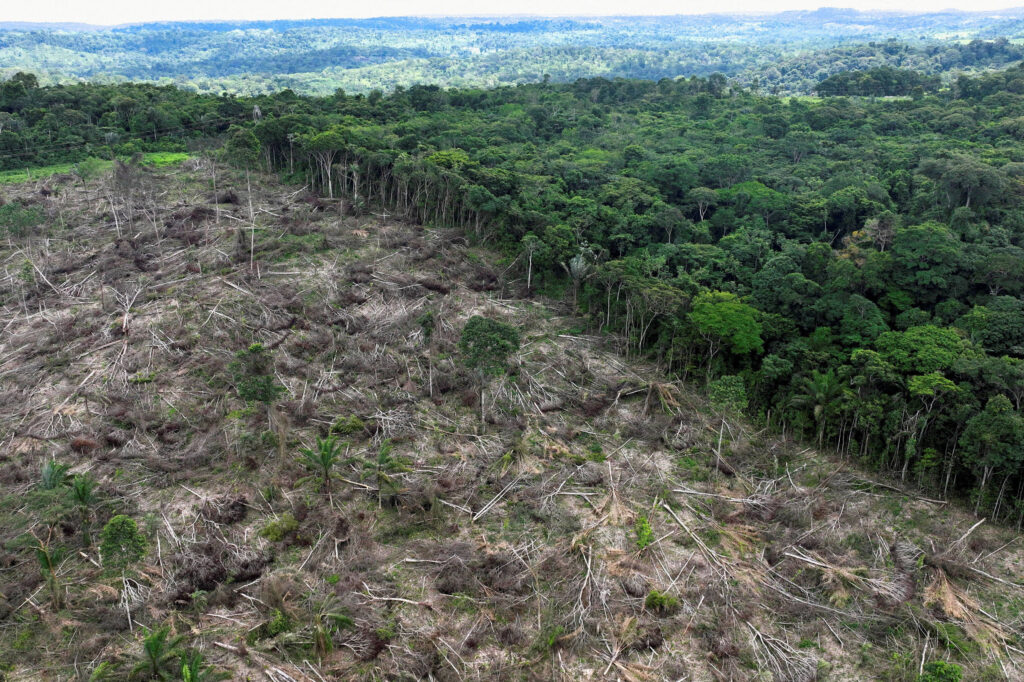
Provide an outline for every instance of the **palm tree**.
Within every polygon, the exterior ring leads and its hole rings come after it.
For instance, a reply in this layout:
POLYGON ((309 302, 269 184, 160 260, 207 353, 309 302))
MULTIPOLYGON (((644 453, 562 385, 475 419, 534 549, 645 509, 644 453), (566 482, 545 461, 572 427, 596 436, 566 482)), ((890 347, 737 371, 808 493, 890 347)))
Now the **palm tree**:
POLYGON ((316 442, 317 448, 302 448, 300 451, 302 463, 321 479, 321 483, 326 493, 331 497, 331 485, 332 469, 340 458, 342 447, 334 434, 324 439, 317 437, 316 442))
POLYGON ((393 444, 389 441, 384 441, 380 446, 376 459, 366 464, 365 468, 369 470, 375 479, 377 487, 378 508, 382 507, 383 492, 386 485, 392 493, 398 491, 394 475, 407 470, 405 463, 400 456, 393 455, 393 444))
POLYGON ((173 673, 174 669, 173 662, 181 655, 178 646, 184 637, 169 637, 170 628, 166 626, 153 631, 143 639, 143 653, 141 659, 132 670, 132 676, 150 680, 168 680, 173 673))
POLYGON ((817 441, 819 450, 822 446, 825 428, 829 414, 837 405, 844 392, 843 388, 832 369, 824 373, 813 370, 810 376, 801 377, 798 386, 798 393, 791 398, 790 402, 792 406, 808 410, 812 413, 818 428, 817 441))
POLYGON ((70 483, 71 497, 79 509, 84 543, 87 547, 91 545, 91 525, 92 507, 98 502, 99 498, 95 491, 97 483, 90 475, 75 475, 70 483))

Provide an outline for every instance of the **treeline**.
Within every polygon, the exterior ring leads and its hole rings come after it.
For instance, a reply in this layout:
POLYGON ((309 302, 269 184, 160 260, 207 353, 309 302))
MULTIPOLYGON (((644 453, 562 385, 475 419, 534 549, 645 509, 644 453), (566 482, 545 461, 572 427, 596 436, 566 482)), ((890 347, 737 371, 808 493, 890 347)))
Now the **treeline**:
POLYGON ((252 99, 199 96, 168 88, 135 85, 40 88, 22 75, 0 87, 0 116, 22 121, 0 135, 39 160, 61 153, 40 143, 44 131, 80 139, 62 153, 99 153, 110 145, 212 146, 203 139, 220 136, 229 159, 306 182, 348 212, 387 210, 426 224, 460 227, 473 238, 505 251, 520 285, 575 302, 593 331, 619 335, 629 353, 657 360, 669 371, 704 384, 722 410, 738 410, 942 495, 963 495, 989 516, 1019 523, 1024 516, 1024 217, 1022 205, 1024 94, 1016 89, 1024 71, 1018 67, 999 76, 960 80, 952 90, 911 99, 778 99, 731 88, 725 76, 659 82, 595 79, 482 90, 419 86, 383 94, 304 98, 288 92, 252 99))

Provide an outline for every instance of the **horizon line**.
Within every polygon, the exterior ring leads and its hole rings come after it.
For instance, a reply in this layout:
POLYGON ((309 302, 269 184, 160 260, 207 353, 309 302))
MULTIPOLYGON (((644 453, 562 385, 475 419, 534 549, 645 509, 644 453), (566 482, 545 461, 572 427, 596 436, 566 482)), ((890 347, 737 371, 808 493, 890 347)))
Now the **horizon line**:
POLYGON ((424 19, 429 20, 452 19, 607 19, 701 17, 766 17, 797 14, 810 14, 826 10, 844 11, 859 14, 874 14, 900 16, 927 16, 940 14, 987 15, 1011 12, 1024 12, 1024 4, 997 9, 973 10, 948 7, 924 11, 877 8, 860 9, 849 7, 825 5, 812 9, 794 9, 774 11, 752 10, 748 11, 652 13, 618 13, 612 14, 511 12, 507 13, 462 13, 416 14, 401 13, 359 17, 355 16, 316 16, 251 19, 239 18, 175 18, 132 21, 110 24, 71 20, 5 20, 0 17, 0 30, 10 30, 14 27, 51 27, 69 29, 112 29, 136 26, 167 24, 267 24, 283 22, 346 21, 368 22, 389 19, 424 19))

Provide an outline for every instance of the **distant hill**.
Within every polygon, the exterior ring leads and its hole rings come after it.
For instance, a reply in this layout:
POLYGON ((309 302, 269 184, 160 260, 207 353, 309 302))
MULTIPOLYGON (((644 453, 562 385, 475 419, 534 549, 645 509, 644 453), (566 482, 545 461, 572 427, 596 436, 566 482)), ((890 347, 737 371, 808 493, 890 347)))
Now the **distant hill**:
POLYGON ((450 87, 489 87, 550 79, 559 83, 590 77, 659 79, 723 74, 741 84, 780 94, 811 94, 819 82, 844 71, 890 68, 914 70, 949 82, 961 74, 1000 69, 1023 58, 1016 41, 1024 38, 1024 9, 984 12, 941 11, 921 14, 824 8, 774 14, 581 17, 419 17, 341 18, 257 21, 157 22, 104 27, 79 24, 41 24, 18 22, 0 23, 0 78, 22 70, 35 73, 43 84, 96 80, 173 83, 203 92, 261 94, 288 88, 300 93, 328 95, 339 89, 365 93, 427 83, 450 87))

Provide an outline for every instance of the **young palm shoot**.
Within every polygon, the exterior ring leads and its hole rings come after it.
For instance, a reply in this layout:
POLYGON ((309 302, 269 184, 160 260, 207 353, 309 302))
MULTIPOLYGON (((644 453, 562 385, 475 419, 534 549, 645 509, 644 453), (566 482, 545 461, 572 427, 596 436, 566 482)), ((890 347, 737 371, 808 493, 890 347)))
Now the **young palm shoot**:
POLYGON ((174 663, 181 653, 178 646, 184 637, 179 636, 173 638, 169 636, 170 629, 166 626, 153 631, 143 639, 143 650, 141 658, 132 671, 132 676, 146 679, 165 680, 170 679, 175 667, 174 663))
POLYGON ((314 475, 320 478, 322 487, 327 494, 330 501, 333 505, 331 480, 333 473, 333 469, 340 459, 343 445, 338 442, 337 436, 331 434, 328 438, 316 438, 316 448, 302 448, 300 451, 302 464, 312 471, 314 475))
POLYGON ((52 605, 55 611, 59 611, 63 606, 63 597, 57 575, 57 571, 60 561, 60 550, 51 551, 42 541, 37 539, 39 543, 36 549, 36 554, 44 580, 50 593, 52 605))
POLYGON ((67 482, 70 465, 58 462, 53 459, 49 459, 43 465, 41 471, 39 486, 45 490, 55 490, 67 482))
POLYGON ((199 651, 191 650, 180 655, 181 669, 180 677, 183 682, 211 682, 222 680, 230 679, 231 675, 226 672, 205 664, 203 654, 199 651))

